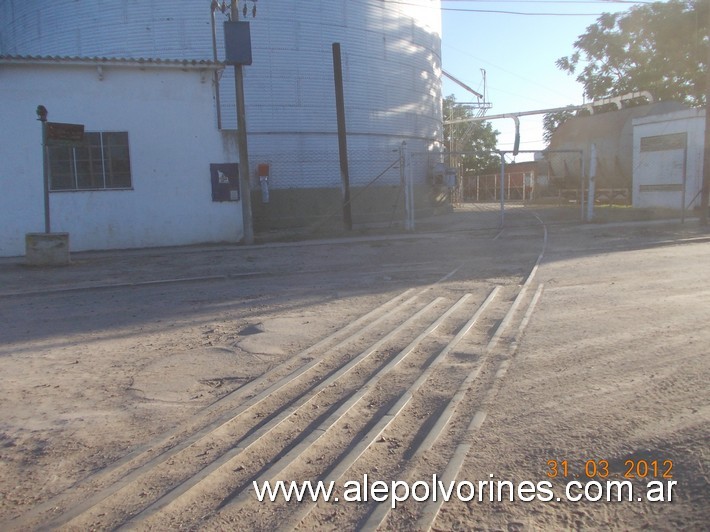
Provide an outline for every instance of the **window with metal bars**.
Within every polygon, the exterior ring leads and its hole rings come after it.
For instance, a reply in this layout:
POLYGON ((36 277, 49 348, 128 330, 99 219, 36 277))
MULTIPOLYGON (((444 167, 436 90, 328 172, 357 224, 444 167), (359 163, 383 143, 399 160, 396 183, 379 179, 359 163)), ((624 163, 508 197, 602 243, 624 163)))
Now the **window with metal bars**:
POLYGON ((132 189, 128 136, 128 132, 86 132, 82 143, 77 146, 49 146, 50 191, 132 189))

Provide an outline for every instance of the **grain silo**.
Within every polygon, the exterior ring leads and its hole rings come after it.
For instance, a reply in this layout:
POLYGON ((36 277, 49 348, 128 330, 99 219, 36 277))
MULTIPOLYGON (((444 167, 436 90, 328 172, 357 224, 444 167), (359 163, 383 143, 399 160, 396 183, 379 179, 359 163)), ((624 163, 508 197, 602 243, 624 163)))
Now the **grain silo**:
MULTIPOLYGON (((410 153, 418 207, 431 207, 433 195, 428 178, 438 153, 442 129, 440 69, 441 0, 302 0, 238 0, 240 14, 245 6, 251 29, 253 64, 244 68, 249 146, 254 212, 258 228, 299 225, 327 219, 339 209, 340 182, 331 45, 338 41, 342 48, 354 221, 393 218, 401 191, 397 150, 404 140, 410 153), (258 172, 268 174, 269 202, 264 202, 259 187, 258 172)), ((0 56, 212 61, 212 3, 208 0, 175 0, 171 2, 120 0, 102 2, 83 0, 0 0, 0 56)), ((235 101, 231 67, 226 67, 219 75, 220 124, 217 119, 217 105, 213 105, 215 127, 221 127, 224 146, 234 141, 235 101)), ((218 59, 223 59, 222 12, 216 9, 218 59)), ((181 122, 177 111, 174 127, 190 127, 181 122)))

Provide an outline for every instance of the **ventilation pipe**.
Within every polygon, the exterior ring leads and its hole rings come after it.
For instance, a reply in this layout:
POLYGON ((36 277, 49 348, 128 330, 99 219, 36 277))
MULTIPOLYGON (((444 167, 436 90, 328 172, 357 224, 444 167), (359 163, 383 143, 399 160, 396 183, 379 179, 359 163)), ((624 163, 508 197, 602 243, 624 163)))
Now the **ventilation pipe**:
POLYGON ((622 109, 622 102, 632 100, 639 98, 645 98, 649 103, 653 103, 654 99, 650 92, 646 91, 639 91, 630 93, 617 97, 601 99, 583 105, 562 107, 514 113, 510 113, 467 118, 444 121, 444 125, 449 125, 472 122, 507 118, 515 120, 515 137, 513 151, 513 155, 517 155, 519 151, 520 139, 520 124, 519 117, 553 113, 563 111, 577 111, 583 109, 587 109, 592 115, 595 107, 612 103, 616 105, 618 109, 622 109))

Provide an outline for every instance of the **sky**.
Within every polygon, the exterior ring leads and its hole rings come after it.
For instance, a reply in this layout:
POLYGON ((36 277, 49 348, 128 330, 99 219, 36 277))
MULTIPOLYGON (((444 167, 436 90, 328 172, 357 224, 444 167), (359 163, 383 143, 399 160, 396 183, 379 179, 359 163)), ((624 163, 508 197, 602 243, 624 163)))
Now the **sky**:
MULTIPOLYGON (((574 52, 574 43, 590 24, 594 24, 602 12, 624 12, 632 7, 646 2, 553 0, 545 1, 524 0, 510 1, 442 0, 442 67, 447 72, 482 94, 484 85, 481 69, 486 71, 486 96, 493 106, 486 114, 491 115, 552 108, 584 103, 582 86, 570 75, 557 68, 555 61, 574 52), (526 15, 501 12, 531 13, 526 15)), ((520 150, 544 150, 542 115, 521 117, 521 139, 520 150)), ((512 119, 493 120, 493 127, 500 132, 498 149, 512 149, 514 138, 514 124, 512 119)), ((474 101, 475 97, 448 79, 443 80, 443 96, 453 94, 459 102, 474 101)), ((515 160, 520 161, 533 159, 531 154, 520 154, 515 160)))

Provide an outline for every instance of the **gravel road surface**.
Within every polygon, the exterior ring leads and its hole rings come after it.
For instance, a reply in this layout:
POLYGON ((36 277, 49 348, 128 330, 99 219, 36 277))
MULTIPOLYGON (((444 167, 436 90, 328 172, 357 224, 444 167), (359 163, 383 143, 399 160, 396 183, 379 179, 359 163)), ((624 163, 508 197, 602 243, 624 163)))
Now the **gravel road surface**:
POLYGON ((238 246, 210 246, 74 254, 72 265, 62 268, 27 268, 17 259, 0 260, 0 527, 4 530, 60 529, 207 530, 339 529, 388 530, 702 530, 710 523, 710 267, 710 235, 694 222, 572 224, 555 209, 511 207, 501 231, 494 207, 469 206, 419 225, 416 233, 363 233, 347 238, 238 246), (280 480, 332 484, 331 500, 258 501, 256 489, 280 480))

